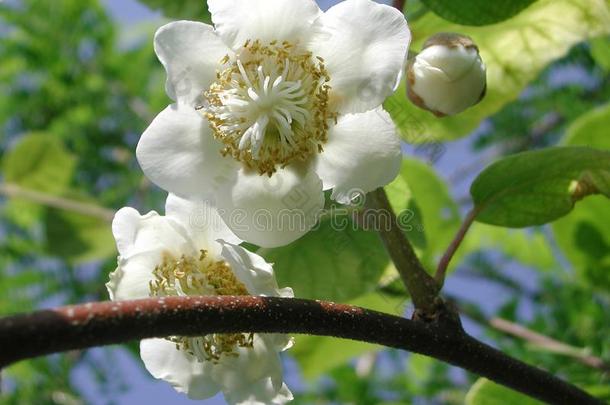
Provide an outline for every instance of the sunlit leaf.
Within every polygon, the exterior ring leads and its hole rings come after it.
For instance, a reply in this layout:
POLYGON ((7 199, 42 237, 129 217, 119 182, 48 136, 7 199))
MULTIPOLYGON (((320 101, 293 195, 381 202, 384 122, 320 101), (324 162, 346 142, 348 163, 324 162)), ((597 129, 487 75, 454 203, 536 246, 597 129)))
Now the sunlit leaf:
POLYGON ((6 182, 17 184, 26 188, 52 193, 57 193, 63 191, 70 181, 75 165, 75 159, 65 148, 60 140, 48 134, 37 133, 23 136, 15 146, 2 160, 2 170, 6 182))
POLYGON ((518 392, 495 383, 484 378, 480 378, 471 388, 466 396, 465 405, 503 405, 508 404, 531 405, 542 405, 543 403, 518 392))
MULTIPOLYGON (((566 145, 574 146, 579 145, 592 147, 600 149, 610 150, 610 137, 608 131, 610 127, 610 104, 606 104, 583 115, 573 122, 567 131, 562 143, 566 145)), ((608 45, 610 50, 610 43, 608 45)))
MULTIPOLYGON (((289 353, 297 359, 305 378, 312 379, 364 353, 381 350, 380 346, 366 343, 348 340, 316 336, 297 336, 295 345, 289 353)), ((350 304, 400 316, 404 310, 404 300, 396 297, 392 297, 379 293, 371 293, 350 302, 350 304)))
MULTIPOLYGON (((46 216, 45 227, 46 233, 47 249, 50 254, 61 257, 73 263, 77 263, 106 258, 116 254, 115 242, 111 230, 109 221, 92 215, 85 215, 64 210, 49 209, 46 216)), ((72 199, 93 204, 96 200, 72 193, 67 195, 72 199)))
POLYGON ((610 72, 610 37, 606 36, 602 36, 594 39, 590 41, 590 48, 592 56, 597 64, 606 72, 610 72))
POLYGON ((515 15, 537 0, 498 0, 494 1, 480 0, 464 0, 460 1, 450 0, 423 0, 423 2, 434 12, 445 19, 459 24, 479 26, 496 23, 507 19, 515 15))
POLYGON ((570 48, 579 42, 610 32, 610 14, 608 2, 601 0, 539 0, 513 18, 494 25, 479 27, 467 27, 450 23, 430 12, 410 25, 414 36, 413 51, 418 51, 426 38, 435 33, 444 31, 459 32, 471 36, 480 48, 481 55, 488 68, 488 88, 486 97, 480 104, 457 116, 440 119, 412 105, 407 99, 404 84, 397 91, 394 96, 387 100, 385 105, 399 127, 403 137, 410 142, 418 143, 456 139, 471 133, 484 119, 500 110, 504 105, 516 99, 526 86, 551 62, 565 55, 570 48))
POLYGON ((483 171, 472 184, 471 191, 475 206, 478 211, 477 220, 489 224, 510 227, 522 227, 545 224, 569 213, 576 202, 590 195, 600 193, 610 196, 610 152, 583 147, 556 147, 543 150, 522 153, 507 157, 494 163, 483 171))
POLYGON ((539 232, 526 232, 529 230, 515 229, 510 229, 479 223, 474 223, 469 230, 456 255, 453 261, 454 266, 459 264, 462 258, 469 254, 487 249, 493 249, 500 252, 508 259, 515 260, 524 265, 541 270, 548 270, 557 265, 554 252, 545 235, 539 232))
MULTIPOLYGON (((58 138, 48 134, 40 133, 33 133, 20 138, 18 142, 2 159, 2 171, 5 183, 10 183, 26 189, 49 194, 59 194, 67 188, 73 175, 76 162, 75 157, 69 153, 58 138)), ((42 206, 21 198, 10 199, 5 209, 6 214, 16 223, 25 226, 33 225, 42 213, 42 206)))
POLYGON ((262 250, 263 255, 270 262, 274 262, 279 285, 292 286, 296 295, 303 298, 326 299, 342 302, 357 297, 374 289, 389 260, 387 255, 376 232, 360 230, 351 220, 349 215, 333 214, 331 218, 323 219, 318 229, 310 232, 300 239, 285 247, 262 250))
MULTIPOLYGON (((568 259, 573 265, 579 278, 590 285, 603 289, 610 289, 610 227, 610 201, 601 196, 594 196, 579 203, 571 214, 553 223, 552 227, 555 238, 559 246, 568 259)), ((569 127, 563 143, 570 145, 589 145, 594 147, 610 149, 610 143, 607 130, 610 124, 610 104, 583 115, 569 127)))

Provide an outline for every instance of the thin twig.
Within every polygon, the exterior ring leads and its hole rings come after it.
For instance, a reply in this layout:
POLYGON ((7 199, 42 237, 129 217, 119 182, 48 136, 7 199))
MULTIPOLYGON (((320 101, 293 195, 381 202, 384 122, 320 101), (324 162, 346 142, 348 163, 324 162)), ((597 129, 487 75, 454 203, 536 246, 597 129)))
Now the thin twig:
POLYGON ((553 403, 601 404, 602 403, 578 388, 540 369, 530 366, 468 336, 462 329, 437 323, 429 324, 352 306, 312 300, 244 296, 240 297, 225 296, 221 297, 173 297, 155 298, 133 301, 91 303, 0 318, 0 366, 7 366, 19 360, 52 353, 118 343, 153 337, 203 335, 213 333, 302 333, 351 339, 368 342, 424 354, 463 368, 541 400, 553 403))
POLYGON ((449 264, 454 255, 461 244, 465 236, 475 219, 478 213, 478 209, 473 209, 468 213, 456 235, 444 254, 439 262, 436 273, 434 278, 439 285, 443 286, 449 264))
POLYGON ((500 331, 524 340, 540 348, 550 352, 570 357, 579 362, 589 367, 606 372, 610 372, 610 364, 602 359, 588 353, 587 349, 579 348, 572 346, 536 332, 516 323, 500 318, 493 318, 488 322, 492 327, 500 331))
POLYGON ((374 214, 375 225, 384 244, 393 261, 396 268, 412 299, 416 309, 431 314, 437 309, 439 286, 435 281, 426 271, 416 255, 412 246, 406 237, 395 215, 383 187, 367 194, 364 214, 365 218, 370 219, 370 214, 374 214))
POLYGON ((544 350, 557 354, 571 357, 583 364, 592 368, 605 372, 610 372, 610 362, 590 354, 588 349, 575 347, 534 331, 516 323, 500 318, 494 318, 490 319, 475 305, 469 302, 463 301, 454 296, 450 296, 449 300, 458 302, 459 312, 482 326, 492 328, 516 338, 522 339, 544 350))
POLYGON ((114 211, 92 204, 84 203, 52 195, 37 191, 24 188, 14 184, 5 183, 0 185, 0 194, 8 197, 25 199, 35 203, 55 208, 101 219, 105 221, 112 221, 114 215, 114 211))

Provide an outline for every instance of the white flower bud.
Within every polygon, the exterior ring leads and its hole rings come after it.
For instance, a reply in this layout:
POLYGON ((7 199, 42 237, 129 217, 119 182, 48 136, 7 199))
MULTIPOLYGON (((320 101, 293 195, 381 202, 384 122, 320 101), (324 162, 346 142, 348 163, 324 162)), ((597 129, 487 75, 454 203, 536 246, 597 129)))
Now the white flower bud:
POLYGON ((408 95, 411 101, 418 106, 431 112, 440 117, 457 114, 478 103, 484 97, 486 89, 486 68, 479 54, 478 48, 471 38, 459 34, 449 33, 440 33, 429 38, 424 45, 422 51, 413 59, 409 62, 407 88, 408 95))

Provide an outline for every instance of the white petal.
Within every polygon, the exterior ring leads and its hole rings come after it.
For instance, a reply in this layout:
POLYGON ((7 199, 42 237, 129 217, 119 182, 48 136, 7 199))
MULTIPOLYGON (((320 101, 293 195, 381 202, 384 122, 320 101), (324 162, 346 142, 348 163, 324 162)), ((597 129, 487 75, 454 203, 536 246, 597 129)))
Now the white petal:
POLYGON ((336 126, 332 127, 328 136, 328 141, 324 146, 324 150, 318 157, 316 161, 316 170, 324 184, 324 189, 333 189, 332 198, 341 203, 348 204, 352 199, 389 183, 395 178, 399 171, 401 163, 401 154, 400 141, 396 133, 395 125, 387 112, 381 108, 358 114, 350 114, 340 117, 336 126))
POLYGON ((411 36, 405 18, 401 12, 392 7, 376 3, 370 0, 346 0, 331 8, 314 23, 316 33, 312 38, 309 48, 313 54, 324 58, 331 79, 330 83, 332 95, 331 101, 341 113, 354 113, 367 111, 380 105, 395 89, 399 81, 406 59, 411 36))
POLYGON ((149 298, 150 296, 149 282, 154 280, 153 271, 155 267, 159 264, 162 258, 161 251, 153 251, 134 255, 127 259, 119 257, 117 269, 110 274, 110 280, 106 285, 111 300, 116 301, 149 298))
POLYGON ((216 71, 219 67, 221 59, 226 55, 230 54, 230 50, 216 34, 211 26, 202 23, 189 21, 178 21, 167 24, 157 30, 154 40, 154 46, 156 54, 166 70, 167 74, 166 91, 169 97, 176 101, 193 106, 201 104, 201 98, 203 91, 208 89, 216 77, 216 71))
MULTIPOLYGON (((130 207, 124 207, 115 213, 112 224, 112 230, 116 243, 119 255, 125 256, 129 256, 134 247, 139 225, 143 218, 138 211, 130 207)), ((151 217, 152 216, 159 215, 154 212, 150 212, 147 216, 151 217)))
POLYGON ((225 42, 234 49, 242 46, 248 39, 252 41, 257 39, 267 43, 275 40, 296 42, 303 39, 309 31, 313 22, 321 12, 314 0, 208 0, 208 6, 216 29, 225 42))
POLYGON ((162 260, 163 254, 167 252, 178 257, 183 253, 197 252, 185 230, 177 223, 173 219, 159 216, 155 211, 142 216, 132 208, 123 208, 116 213, 112 226, 120 255, 117 269, 110 276, 110 280, 106 285, 112 300, 121 300, 145 298, 150 296, 149 282, 155 278, 152 274, 154 269, 162 260))
MULTIPOLYGON (((223 356, 218 363, 211 370, 214 380, 221 386, 225 395, 240 391, 245 394, 256 395, 257 393, 253 387, 262 380, 269 380, 271 383, 271 388, 276 392, 281 390, 283 381, 282 376, 282 365, 278 352, 282 349, 274 346, 275 340, 267 334, 255 334, 252 348, 237 348, 238 356, 223 356)), ((270 392, 266 392, 265 398, 271 397, 270 392)))
POLYGON ((270 177, 242 169, 238 172, 236 180, 233 184, 220 187, 217 197, 218 206, 223 208, 220 212, 225 222, 234 233, 243 240, 265 247, 275 247, 285 245, 290 243, 307 233, 315 224, 318 216, 324 204, 321 181, 313 171, 303 173, 290 165, 287 169, 280 169, 270 177))
MULTIPOLYGON (((262 257, 239 246, 228 243, 223 243, 222 254, 223 259, 227 261, 236 277, 245 285, 250 295, 269 296, 277 297, 281 296, 273 270, 272 265, 266 262, 262 257)), ((284 294, 289 294, 285 290, 284 294)))
POLYGON ((274 387, 270 378, 264 379, 250 385, 247 389, 230 391, 224 395, 228 404, 245 405, 282 405, 288 403, 294 398, 287 386, 284 383, 279 390, 274 387))
POLYGON ((178 195, 203 197, 213 191, 220 182, 227 181, 227 177, 234 173, 235 162, 229 158, 223 158, 220 152, 222 145, 214 139, 207 121, 196 111, 187 105, 170 105, 156 117, 141 137, 137 147, 136 154, 140 165, 146 176, 161 188, 178 195))
POLYGON ((220 391, 220 386, 210 378, 211 370, 214 366, 211 362, 200 362, 195 358, 182 351, 177 349, 175 344, 164 339, 147 339, 141 341, 140 346, 141 356, 147 369, 155 378, 162 379, 169 382, 177 391, 185 393, 192 399, 203 399, 211 397, 220 391))
POLYGON ((216 241, 220 239, 230 243, 237 244, 242 243, 225 224, 220 216, 216 207, 211 199, 185 199, 170 193, 166 201, 166 205, 165 209, 166 215, 174 219, 183 226, 196 246, 209 251, 216 255, 220 254, 220 244, 216 241))
POLYGON ((182 227, 175 222, 152 211, 144 215, 140 215, 134 208, 126 207, 119 210, 115 215, 112 225, 112 230, 117 243, 120 256, 125 259, 137 254, 161 249, 165 249, 169 251, 181 251, 189 242, 187 235, 182 227))

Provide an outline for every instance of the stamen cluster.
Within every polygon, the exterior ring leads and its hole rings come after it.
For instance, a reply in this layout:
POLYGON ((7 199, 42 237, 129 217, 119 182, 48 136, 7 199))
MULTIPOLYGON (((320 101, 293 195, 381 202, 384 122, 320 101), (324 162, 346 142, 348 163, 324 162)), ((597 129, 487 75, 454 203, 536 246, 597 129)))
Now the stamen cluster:
POLYGON ((322 58, 314 56, 311 52, 299 50, 297 46, 287 41, 280 43, 273 41, 268 44, 248 40, 233 60, 227 55, 221 62, 227 67, 217 73, 217 79, 204 94, 207 102, 203 109, 217 139, 225 145, 222 154, 230 156, 262 174, 272 175, 280 167, 284 167, 294 161, 305 161, 312 155, 322 151, 327 138, 330 120, 338 117, 329 108, 330 79, 322 58))
MULTIPOLYGON (((205 250, 201 250, 198 258, 182 255, 178 260, 169 253, 164 254, 162 262, 152 271, 156 279, 149 283, 150 295, 160 297, 166 296, 187 295, 249 295, 247 288, 237 279, 227 262, 211 259, 205 250)), ((169 341, 175 342, 177 350, 182 350, 197 358, 200 362, 207 361, 218 363, 222 355, 237 356, 237 347, 251 348, 253 344, 254 333, 245 334, 237 333, 235 334, 212 334, 198 337, 178 336, 167 337, 169 341)))

